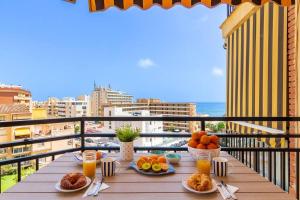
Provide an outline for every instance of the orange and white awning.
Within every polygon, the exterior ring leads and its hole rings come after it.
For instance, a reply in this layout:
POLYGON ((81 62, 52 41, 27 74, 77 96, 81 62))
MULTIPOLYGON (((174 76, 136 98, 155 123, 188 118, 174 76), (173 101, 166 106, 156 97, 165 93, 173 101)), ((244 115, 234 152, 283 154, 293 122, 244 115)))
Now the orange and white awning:
MULTIPOLYGON (((133 6, 135 6, 139 7, 144 10, 151 8, 153 5, 157 5, 163 7, 161 8, 167 9, 171 8, 175 5, 181 5, 187 8, 190 8, 197 4, 201 4, 206 6, 209 7, 213 7, 220 4, 238 5, 245 2, 251 2, 257 5, 261 5, 268 2, 274 2, 280 5, 285 6, 295 5, 295 0, 88 0, 89 2, 89 7, 91 12, 100 11, 102 11, 111 7, 116 7, 120 9, 125 10, 133 6)), ((74 3, 77 1, 75 0, 65 0, 74 3)))

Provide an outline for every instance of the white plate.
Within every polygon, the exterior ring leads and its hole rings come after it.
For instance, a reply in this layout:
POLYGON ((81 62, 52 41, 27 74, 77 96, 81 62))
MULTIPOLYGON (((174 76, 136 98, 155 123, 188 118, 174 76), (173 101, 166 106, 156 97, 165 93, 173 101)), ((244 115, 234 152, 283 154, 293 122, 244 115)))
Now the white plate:
POLYGON ((216 180, 212 179, 212 188, 211 190, 203 191, 197 191, 191 188, 187 185, 187 180, 182 180, 182 184, 184 188, 194 193, 201 194, 206 194, 215 192, 217 190, 217 186, 215 181, 216 180))
POLYGON ((92 182, 90 178, 88 177, 86 177, 87 182, 86 185, 80 188, 72 190, 68 190, 61 188, 60 182, 57 182, 55 185, 55 189, 61 192, 69 193, 70 192, 75 192, 83 189, 89 186, 91 183, 92 182))
MULTIPOLYGON (((79 153, 74 153, 73 156, 74 156, 74 160, 80 165, 82 165, 82 155, 79 153)), ((107 153, 102 152, 102 156, 101 159, 98 160, 96 160, 96 163, 98 164, 101 162, 99 161, 103 158, 107 157, 107 153)))

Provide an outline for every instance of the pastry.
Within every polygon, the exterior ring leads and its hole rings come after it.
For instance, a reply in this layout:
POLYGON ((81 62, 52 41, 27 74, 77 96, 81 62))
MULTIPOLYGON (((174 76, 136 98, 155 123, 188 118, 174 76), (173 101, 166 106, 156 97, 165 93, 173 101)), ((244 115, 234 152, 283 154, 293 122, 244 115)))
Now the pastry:
POLYGON ((67 174, 62 178, 60 183, 61 187, 62 188, 68 190, 72 190, 80 188, 86 185, 87 183, 86 177, 81 173, 70 173, 68 174, 67 174))
POLYGON ((198 191, 206 191, 212 189, 212 181, 210 177, 208 175, 204 174, 194 174, 190 176, 187 181, 187 185, 191 188, 198 191))

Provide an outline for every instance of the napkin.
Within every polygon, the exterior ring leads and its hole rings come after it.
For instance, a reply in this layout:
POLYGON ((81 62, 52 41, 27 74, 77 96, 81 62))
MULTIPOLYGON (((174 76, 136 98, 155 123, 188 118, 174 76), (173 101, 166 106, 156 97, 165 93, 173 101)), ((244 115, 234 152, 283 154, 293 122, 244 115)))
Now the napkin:
MULTIPOLYGON (((104 183, 102 183, 100 189, 98 193, 101 191, 102 191, 110 187, 110 186, 104 183)), ((83 195, 82 197, 84 198, 88 197, 88 191, 90 190, 91 184, 90 186, 83 195)))
MULTIPOLYGON (((222 187, 218 185, 217 187, 220 193, 224 200, 228 199, 230 198, 230 194, 222 187)), ((234 193, 238 191, 239 189, 240 188, 227 184, 227 187, 231 193, 234 193)))
POLYGON ((110 186, 104 183, 103 182, 100 188, 100 191, 102 191, 110 187, 110 186))

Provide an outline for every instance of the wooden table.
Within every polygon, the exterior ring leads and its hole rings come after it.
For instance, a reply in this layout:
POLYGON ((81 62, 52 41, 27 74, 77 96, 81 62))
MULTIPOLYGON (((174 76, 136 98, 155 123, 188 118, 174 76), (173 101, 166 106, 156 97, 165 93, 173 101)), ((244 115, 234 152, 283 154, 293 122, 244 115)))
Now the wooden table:
MULTIPOLYGON (((176 167, 176 174, 167 176, 155 177, 143 176, 128 168, 128 162, 121 162, 122 167, 118 176, 105 178, 105 182, 111 187, 100 193, 99 197, 88 197, 87 199, 131 200, 183 200, 191 199, 196 200, 200 199, 211 200, 222 199, 221 195, 217 192, 205 195, 199 195, 186 191, 181 184, 182 179, 188 177, 191 173, 195 172, 195 163, 187 153, 183 153, 181 163, 176 167)), ((70 172, 81 171, 81 167, 76 164, 72 154, 65 154, 54 161, 47 166, 41 169, 13 187, 4 193, 0 195, 0 200, 61 200, 82 199, 82 195, 84 191, 73 193, 60 193, 56 191, 54 187, 55 183, 59 181, 64 174, 70 172)), ((230 159, 232 164, 231 173, 223 180, 227 183, 231 184, 240 188, 236 196, 241 200, 268 200, 289 200, 294 199, 280 188, 271 183, 261 176, 232 157, 222 151, 222 155, 230 159)), ((117 157, 119 154, 111 154, 112 157, 117 157)))

